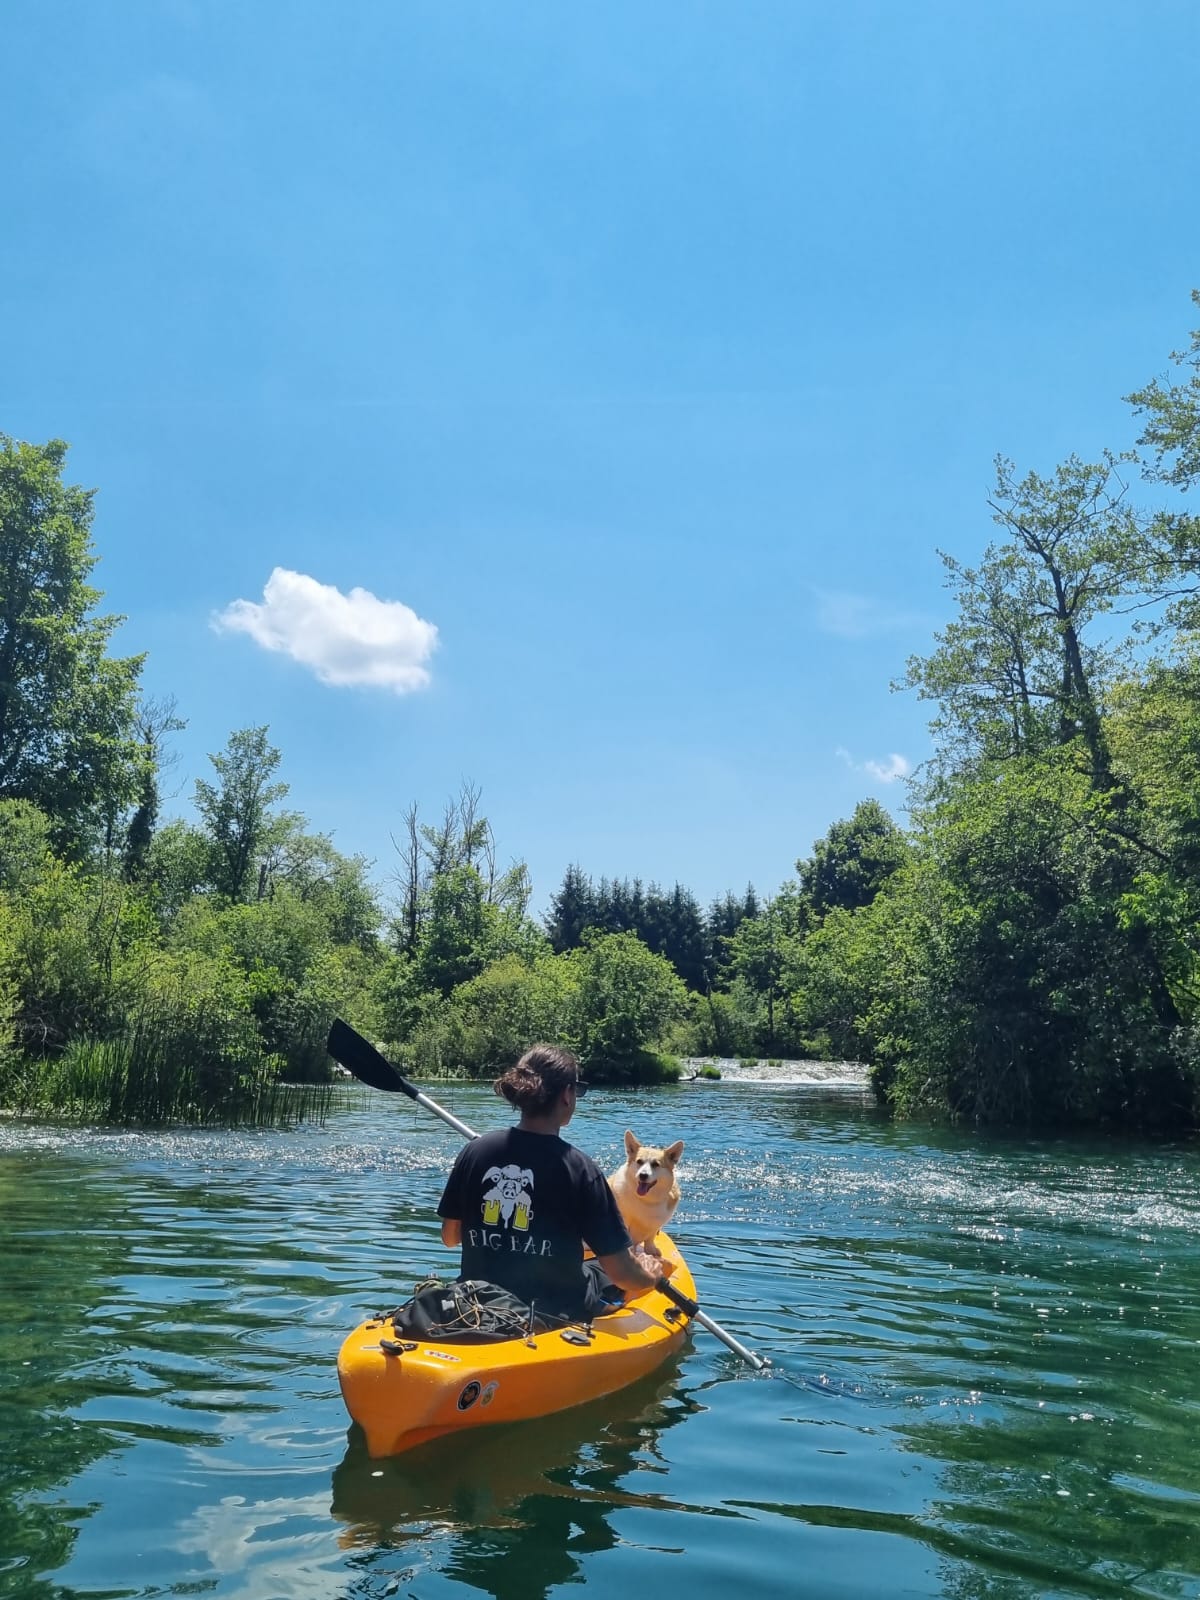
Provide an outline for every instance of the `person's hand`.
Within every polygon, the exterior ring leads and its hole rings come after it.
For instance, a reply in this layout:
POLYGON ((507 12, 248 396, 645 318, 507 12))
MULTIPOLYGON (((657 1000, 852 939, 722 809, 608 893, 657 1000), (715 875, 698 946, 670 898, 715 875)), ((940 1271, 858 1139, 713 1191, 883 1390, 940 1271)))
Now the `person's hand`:
POLYGON ((664 1276, 669 1277, 675 1268, 675 1263, 664 1258, 659 1252, 650 1250, 643 1246, 634 1246, 631 1252, 633 1258, 642 1269, 656 1278, 664 1276))

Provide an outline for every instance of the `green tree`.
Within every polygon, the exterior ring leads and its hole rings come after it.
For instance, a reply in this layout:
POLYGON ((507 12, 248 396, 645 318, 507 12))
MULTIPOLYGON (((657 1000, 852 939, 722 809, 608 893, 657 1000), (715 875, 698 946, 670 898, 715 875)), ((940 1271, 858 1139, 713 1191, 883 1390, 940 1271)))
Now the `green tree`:
POLYGON ((569 1039, 578 973, 569 960, 552 955, 547 946, 532 962, 513 952, 492 963, 475 977, 458 987, 448 999, 427 1006, 400 1052, 415 1068, 439 1073, 451 1068, 475 1073, 495 1071, 513 1062, 532 1044, 541 1039, 569 1039))
POLYGON ((1108 732, 1116 766, 1125 785, 1140 797, 1135 832, 1127 815, 1120 819, 1136 872, 1121 899, 1121 912, 1131 926, 1140 925, 1160 954, 1165 979, 1178 1012, 1189 1026, 1195 1026, 1200 1005, 1200 647, 1187 638, 1169 661, 1150 660, 1142 676, 1121 686, 1113 698, 1108 732))
POLYGON ((1098 786, 1111 787, 1112 775, 1101 723, 1105 694, 1128 652, 1097 629, 1097 622, 1122 604, 1137 604, 1146 572, 1145 524, 1127 502, 1120 460, 1108 454, 1095 464, 1071 456, 1049 479, 1032 472, 1018 480, 1011 463, 999 457, 991 510, 1005 537, 989 546, 978 568, 968 568, 943 555, 959 614, 937 637, 939 646, 928 658, 912 657, 904 684, 940 705, 933 726, 944 764, 1025 756, 1081 739, 1098 786))
POLYGON ((823 838, 816 842, 810 859, 797 861, 801 897, 818 921, 834 909, 854 910, 870 904, 888 879, 904 864, 909 850, 904 835, 878 801, 868 798, 857 805, 851 818, 834 823, 823 838))
POLYGON ((101 593, 87 582, 97 560, 92 545, 93 493, 62 482, 67 446, 59 440, 33 446, 0 433, 0 798, 20 798, 38 805, 51 820, 57 842, 78 853, 100 820, 134 800, 142 764, 135 728, 137 682, 144 657, 110 657, 109 642, 122 617, 94 614, 101 593))
POLYGON ((552 897, 545 921, 546 930, 555 953, 563 953, 579 946, 586 930, 597 925, 597 909, 595 892, 590 879, 578 865, 573 864, 567 867, 561 886, 552 897))
POLYGON ((212 854, 211 879, 217 891, 233 901, 263 897, 267 887, 259 872, 264 854, 293 823, 291 817, 282 822, 271 809, 288 794, 288 785, 272 780, 281 760, 280 752, 269 743, 266 725, 234 731, 223 752, 209 756, 217 776, 216 784, 198 778, 195 783, 195 804, 210 842, 212 854))
MULTIPOLYGON (((1185 381, 1172 383, 1157 378, 1125 398, 1145 420, 1138 443, 1153 452, 1153 460, 1149 467, 1149 476, 1184 490, 1200 481, 1200 327, 1191 333, 1189 348, 1172 352, 1171 360, 1177 367, 1192 369, 1185 381)), ((1200 290, 1192 290, 1192 303, 1200 310, 1200 290)))
MULTIPOLYGON (((1192 332, 1190 346, 1172 353, 1171 360, 1178 367, 1191 370, 1181 383, 1158 379, 1126 397, 1144 423, 1137 443, 1152 454, 1141 458, 1145 478, 1186 492, 1200 484, 1200 327, 1192 332)), ((1200 623, 1200 516, 1185 510, 1159 508, 1146 523, 1145 582, 1163 604, 1154 621, 1153 627, 1194 631, 1200 623)), ((1192 302, 1200 308, 1200 291, 1192 291, 1192 302)))
POLYGON ((23 1048, 33 1056, 58 1052, 74 1037, 85 1035, 105 1036, 118 1029, 132 1000, 127 959, 130 950, 153 933, 153 921, 143 899, 120 879, 89 873, 48 853, 35 876, 26 876, 19 892, 0 894, 0 921, 6 926, 7 981, 15 988, 17 1036, 23 1048))
POLYGON ((333 943, 328 922, 319 906, 282 887, 270 898, 231 904, 214 897, 196 897, 183 907, 170 930, 170 949, 177 954, 197 955, 218 967, 223 965, 242 975, 246 1005, 258 1029, 263 1053, 278 1058, 291 1076, 317 1078, 328 1074, 324 1043, 333 1015, 348 1011, 362 1018, 372 1014, 368 994, 370 966, 362 951, 333 943))
POLYGON ((180 910, 191 898, 209 888, 213 862, 212 841, 201 829, 181 819, 172 819, 154 832, 147 848, 146 857, 139 881, 158 912, 162 925, 168 928, 180 910))
POLYGON ((392 840, 401 864, 394 875, 401 894, 400 914, 392 923, 392 941, 397 951, 413 957, 422 939, 423 925, 433 913, 433 893, 437 880, 463 867, 479 881, 481 903, 493 908, 504 919, 524 920, 531 892, 527 867, 516 860, 506 868, 498 867, 495 837, 490 822, 479 813, 480 790, 469 782, 463 784, 458 796, 448 802, 437 827, 421 823, 415 802, 404 812, 402 837, 392 840))
MULTIPOLYGON (((173 759, 166 756, 166 740, 171 733, 180 731, 187 725, 177 715, 174 697, 144 701, 140 704, 136 721, 136 732, 141 754, 141 766, 136 806, 126 826, 123 848, 123 866, 126 877, 137 878, 143 874, 159 814, 161 774, 173 759)), ((110 819, 110 845, 114 830, 110 819)))
POLYGON ((778 894, 762 903, 757 915, 745 917, 726 944, 726 960, 721 974, 732 1003, 732 1013, 742 1049, 776 1054, 786 1050, 799 1052, 802 1047, 791 1016, 788 972, 809 917, 807 905, 795 881, 782 884, 778 894))
POLYGON ((707 936, 713 959, 719 964, 724 958, 725 943, 745 918, 757 916, 760 908, 757 895, 752 885, 748 884, 745 893, 740 899, 731 891, 711 903, 707 916, 707 936))
POLYGON ((0 800, 0 891, 18 897, 44 876, 52 856, 50 819, 32 803, 21 800, 0 800))
POLYGON ((977 1122, 1037 1126, 1099 1124, 1157 1129, 1192 1126, 1197 1112, 1194 1089, 1178 1048, 1179 1013, 1164 983, 1162 958, 1148 925, 1128 915, 1127 894, 1137 878, 1138 847, 1114 838, 1107 821, 1114 797, 1097 791, 1068 751, 1034 762, 1010 763, 987 780, 960 786, 929 821, 929 844, 937 874, 925 878, 923 918, 936 920, 924 948, 933 958, 912 987, 927 1000, 896 1068, 892 1098, 904 1109, 942 1103, 955 1115, 977 1122))
POLYGON ((581 948, 565 957, 573 965, 576 981, 574 1019, 570 1038, 586 1068, 618 1080, 637 1077, 647 1051, 660 1042, 669 1027, 688 1015, 688 992, 668 960, 650 951, 633 932, 587 935, 581 948))

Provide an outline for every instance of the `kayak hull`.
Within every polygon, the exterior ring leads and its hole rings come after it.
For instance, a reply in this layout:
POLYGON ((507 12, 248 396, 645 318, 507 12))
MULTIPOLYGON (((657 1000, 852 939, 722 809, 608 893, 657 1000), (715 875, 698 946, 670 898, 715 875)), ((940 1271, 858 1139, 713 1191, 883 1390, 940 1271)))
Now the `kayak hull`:
MULTIPOLYGON (((338 1359, 339 1383, 349 1415, 362 1428, 371 1457, 392 1456, 443 1435, 548 1415, 620 1390, 655 1369, 684 1343, 689 1321, 658 1291, 650 1291, 591 1324, 591 1337, 580 1343, 582 1326, 487 1344, 417 1342, 416 1349, 389 1352, 380 1341, 398 1342, 391 1325, 374 1318, 359 1325, 343 1342, 338 1359)), ((691 1298, 696 1293, 690 1273, 669 1235, 659 1234, 655 1243, 665 1258, 675 1264, 670 1283, 691 1298)))

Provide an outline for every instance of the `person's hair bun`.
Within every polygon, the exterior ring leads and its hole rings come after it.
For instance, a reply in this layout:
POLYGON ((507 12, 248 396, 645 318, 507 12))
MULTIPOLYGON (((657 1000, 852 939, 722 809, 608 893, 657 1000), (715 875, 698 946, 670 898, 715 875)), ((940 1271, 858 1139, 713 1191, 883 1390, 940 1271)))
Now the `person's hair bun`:
POLYGON ((579 1075, 577 1059, 569 1052, 549 1044, 535 1044, 494 1082, 494 1092, 502 1096, 513 1106, 525 1114, 540 1115, 549 1110, 566 1088, 577 1081, 579 1075))

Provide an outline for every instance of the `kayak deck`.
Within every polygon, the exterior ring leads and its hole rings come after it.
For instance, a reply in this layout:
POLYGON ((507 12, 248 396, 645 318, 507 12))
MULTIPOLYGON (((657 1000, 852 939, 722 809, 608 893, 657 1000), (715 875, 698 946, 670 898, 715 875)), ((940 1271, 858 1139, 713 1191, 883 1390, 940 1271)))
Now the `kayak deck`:
MULTIPOLYGON (((404 1338, 378 1317, 364 1322, 344 1339, 338 1358, 339 1382, 348 1412, 363 1430, 371 1457, 391 1456, 448 1433, 543 1416, 610 1394, 652 1371, 684 1343, 689 1321, 661 1293, 650 1291, 591 1324, 587 1335, 583 1322, 522 1338, 483 1344, 416 1342, 414 1348, 398 1348, 404 1338)), ((671 1238, 660 1232, 655 1243, 664 1257, 676 1265, 669 1282, 688 1296, 695 1296, 693 1279, 671 1238)))

